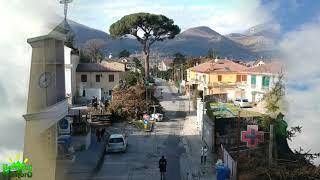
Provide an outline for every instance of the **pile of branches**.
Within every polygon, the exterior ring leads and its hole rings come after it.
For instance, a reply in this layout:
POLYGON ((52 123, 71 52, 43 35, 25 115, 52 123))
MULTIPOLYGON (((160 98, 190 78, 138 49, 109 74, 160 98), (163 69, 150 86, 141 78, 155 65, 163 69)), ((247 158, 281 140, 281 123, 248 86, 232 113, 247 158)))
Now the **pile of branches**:
POLYGON ((132 86, 128 88, 120 88, 114 89, 113 93, 113 97, 111 102, 109 106, 109 111, 119 120, 126 120, 135 118, 136 114, 136 110, 138 110, 138 114, 140 115, 141 114, 145 111, 146 107, 145 100, 145 87, 141 85, 135 85, 137 86, 132 86))

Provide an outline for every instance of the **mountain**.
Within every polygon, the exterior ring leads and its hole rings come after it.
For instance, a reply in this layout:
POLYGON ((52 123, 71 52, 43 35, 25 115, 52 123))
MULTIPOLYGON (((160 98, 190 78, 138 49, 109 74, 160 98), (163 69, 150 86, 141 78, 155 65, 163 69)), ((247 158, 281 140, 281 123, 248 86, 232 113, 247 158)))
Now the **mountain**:
POLYGON ((207 27, 202 26, 200 27, 190 28, 178 35, 174 39, 155 43, 155 47, 153 48, 157 51, 164 52, 171 54, 176 53, 174 52, 179 52, 186 55, 193 56, 203 56, 207 55, 209 49, 212 48, 217 52, 219 56, 224 57, 238 59, 247 59, 254 58, 255 54, 248 49, 242 45, 232 41, 229 39, 207 27))
POLYGON ((226 37, 235 42, 241 44, 261 56, 268 57, 272 56, 275 50, 275 48, 281 35, 280 32, 280 25, 275 23, 264 23, 266 24, 262 24, 249 28, 249 29, 242 33, 234 33, 226 35, 226 37))
MULTIPOLYGON (((161 54, 161 56, 171 56, 175 53, 179 52, 185 55, 190 56, 206 56, 210 48, 212 48, 217 52, 219 56, 224 57, 236 59, 252 59, 258 56, 243 45, 229 39, 209 28, 210 27, 200 26, 201 27, 190 28, 178 35, 174 39, 161 42, 156 42, 152 47, 151 52, 161 54)), ((93 39, 97 39, 104 42, 105 46, 104 45, 103 49, 105 56, 112 52, 116 57, 121 50, 126 49, 133 53, 136 51, 141 53, 141 46, 136 39, 130 38, 112 39, 108 33, 98 30, 89 27, 75 22, 68 19, 68 22, 75 36, 75 47, 84 47, 86 42, 93 39)))

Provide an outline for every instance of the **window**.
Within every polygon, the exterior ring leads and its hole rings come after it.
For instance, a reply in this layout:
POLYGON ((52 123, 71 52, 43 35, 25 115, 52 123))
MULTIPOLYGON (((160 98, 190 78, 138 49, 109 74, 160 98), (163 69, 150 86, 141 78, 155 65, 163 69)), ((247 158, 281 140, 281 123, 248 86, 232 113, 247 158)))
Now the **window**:
POLYGON ((109 90, 109 95, 112 96, 112 90, 109 90))
POLYGON ((86 96, 86 93, 84 89, 82 92, 82 96, 86 96))
POLYGON ((81 75, 81 82, 87 82, 87 75, 81 75))
POLYGON ((241 75, 237 75, 236 78, 236 82, 241 82, 241 75))
POLYGON ((262 79, 262 85, 263 89, 268 89, 269 88, 270 78, 269 76, 263 76, 262 79))
POLYGON ((256 86, 256 75, 251 75, 251 86, 254 87, 256 86))
POLYGON ((222 81, 222 75, 218 75, 218 80, 219 82, 222 81))
POLYGON ((109 82, 114 82, 114 75, 112 74, 110 75, 109 76, 109 82))
POLYGON ((247 75, 242 75, 242 81, 247 81, 247 75))
POLYGON ((111 138, 109 141, 109 143, 122 143, 123 142, 123 138, 111 138))
POLYGON ((96 82, 100 82, 100 79, 101 75, 99 74, 100 75, 96 75, 96 82))

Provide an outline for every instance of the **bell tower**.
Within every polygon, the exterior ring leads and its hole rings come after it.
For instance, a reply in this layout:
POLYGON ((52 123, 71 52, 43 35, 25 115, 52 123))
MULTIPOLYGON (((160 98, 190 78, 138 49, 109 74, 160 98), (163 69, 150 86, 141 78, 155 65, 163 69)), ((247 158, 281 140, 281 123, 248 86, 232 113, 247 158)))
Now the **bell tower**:
POLYGON ((28 158, 33 167, 33 174, 32 179, 37 180, 55 180, 56 159, 57 153, 57 122, 67 115, 68 109, 67 101, 65 97, 64 51, 64 42, 67 38, 62 34, 54 34, 52 33, 48 35, 32 38, 27 41, 32 46, 32 55, 28 97, 27 110, 27 114, 23 116, 25 118, 26 122, 24 145, 24 158, 28 158))

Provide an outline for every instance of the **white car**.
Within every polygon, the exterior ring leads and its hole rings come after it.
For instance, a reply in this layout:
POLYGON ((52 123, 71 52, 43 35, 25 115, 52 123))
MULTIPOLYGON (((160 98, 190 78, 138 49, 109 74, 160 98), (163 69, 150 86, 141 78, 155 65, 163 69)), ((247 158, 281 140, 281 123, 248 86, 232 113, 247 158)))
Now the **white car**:
POLYGON ((233 101, 234 106, 240 107, 241 108, 248 107, 252 107, 248 100, 249 99, 237 98, 233 101))
POLYGON ((155 113, 157 114, 151 114, 151 118, 156 120, 157 121, 162 121, 163 119, 163 114, 159 113, 155 113))
POLYGON ((111 134, 109 138, 108 139, 106 146, 106 152, 126 152, 126 151, 128 144, 127 139, 124 135, 120 134, 111 134))

